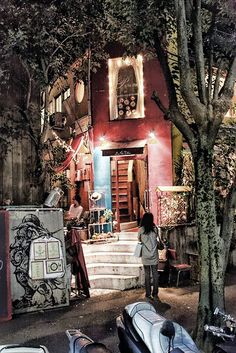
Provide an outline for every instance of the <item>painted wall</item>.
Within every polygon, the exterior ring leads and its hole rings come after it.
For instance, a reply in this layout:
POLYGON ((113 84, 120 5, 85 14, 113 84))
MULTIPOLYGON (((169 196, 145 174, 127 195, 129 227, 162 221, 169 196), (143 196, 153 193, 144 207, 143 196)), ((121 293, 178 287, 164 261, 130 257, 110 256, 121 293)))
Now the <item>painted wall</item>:
POLYGON ((110 169, 110 158, 108 157, 102 157, 102 151, 98 148, 99 147, 95 148, 93 152, 94 162, 94 191, 100 192, 104 192, 105 194, 105 207, 110 209, 112 208, 111 199, 111 189, 110 182, 111 178, 110 169))
POLYGON ((25 206, 16 208, 12 207, 8 208, 9 218, 9 231, 10 253, 11 293, 13 314, 49 309, 69 305, 69 300, 68 281, 66 269, 66 263, 63 227, 63 213, 61 209, 51 208, 33 208, 25 206))
MULTIPOLYGON (((138 119, 132 119, 109 121, 109 89, 108 66, 104 64, 100 70, 93 76, 92 85, 92 104, 93 110, 92 114, 93 120, 94 146, 99 150, 100 143, 99 138, 104 135, 107 141, 130 141, 138 139, 147 139, 148 144, 149 182, 149 187, 152 192, 152 211, 156 216, 156 199, 155 190, 157 185, 172 185, 172 163, 171 140, 171 125, 168 121, 164 120, 162 112, 159 110, 154 101, 151 100, 151 96, 154 90, 157 91, 164 104, 167 103, 167 94, 164 80, 159 63, 156 59, 148 60, 144 58, 143 62, 144 78, 144 93, 145 117, 138 119), (155 133, 156 139, 151 141, 148 136, 151 131, 155 133)), ((102 164, 101 159, 105 159, 96 152, 94 162, 94 184, 101 186, 99 165, 102 164)), ((106 172, 106 179, 104 175, 103 184, 110 187, 110 175, 106 172)), ((113 57, 121 56, 120 53, 115 53, 113 57)))

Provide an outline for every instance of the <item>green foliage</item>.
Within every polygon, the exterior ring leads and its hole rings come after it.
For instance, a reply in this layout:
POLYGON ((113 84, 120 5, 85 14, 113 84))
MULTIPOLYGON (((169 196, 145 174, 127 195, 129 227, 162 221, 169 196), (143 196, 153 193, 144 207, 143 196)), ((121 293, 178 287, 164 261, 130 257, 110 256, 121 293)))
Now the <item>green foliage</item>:
POLYGON ((66 175, 65 172, 57 173, 53 173, 52 171, 51 178, 51 186, 52 188, 56 186, 60 186, 64 191, 68 189, 72 189, 74 187, 70 180, 66 175))
POLYGON ((107 222, 111 221, 113 214, 112 210, 108 209, 105 209, 103 215, 104 217, 107 222))
MULTIPOLYGON (((229 122, 227 125, 223 125, 220 130, 216 143, 214 147, 213 160, 213 171, 215 192, 216 202, 216 210, 218 221, 222 221, 222 216, 224 205, 225 199, 227 196, 235 181, 236 165, 236 136, 235 131, 236 127, 235 122, 231 127, 229 122)), ((186 152, 186 150, 183 154, 182 179, 182 184, 191 187, 194 191, 195 180, 194 169, 192 157, 191 152, 186 152)))
MULTIPOLYGON (((100 51, 97 55, 101 57, 103 44, 102 41, 101 32, 97 30, 98 25, 102 18, 103 11, 102 2, 82 1, 74 1, 68 0, 63 2, 50 0, 45 3, 41 1, 16 1, 12 0, 3 4, 1 9, 2 19, 2 30, 0 34, 2 49, 1 49, 6 58, 12 55, 17 55, 22 61, 36 82, 42 87, 52 84, 58 77, 66 73, 69 67, 79 58, 83 58, 91 43, 91 50, 96 53, 99 44, 100 51)), ((97 62, 94 57, 92 65, 92 69, 97 66, 97 62)))
MULTIPOLYGON (((23 124, 17 126, 18 136, 29 135, 33 142, 38 155, 39 161, 36 174, 43 180, 46 176, 42 174, 47 170, 42 159, 44 147, 44 136, 47 126, 49 89, 59 77, 67 77, 68 69, 73 67, 73 74, 87 82, 88 77, 88 55, 90 55, 90 70, 95 72, 107 55, 103 49, 107 42, 103 23, 104 15, 103 1, 82 0, 68 1, 49 0, 47 1, 3 0, 0 9, 0 57, 1 62, 0 77, 5 77, 1 81, 1 91, 2 97, 12 90, 12 86, 17 84, 21 93, 19 100, 17 95, 15 104, 23 124), (37 112, 31 113, 32 103, 40 103, 34 91, 45 92, 45 99, 43 105, 45 110, 42 130, 35 129, 35 122, 40 126, 40 108, 38 104, 37 112), (79 65, 73 65, 78 58, 80 59, 79 65)), ((4 152, 8 146, 8 135, 15 139, 14 128, 9 128, 8 122, 1 125, 1 147, 4 152)), ((53 150, 52 155, 55 159, 54 164, 60 163, 62 155, 59 159, 60 151, 53 150)), ((0 105, 6 106, 9 102, 0 100, 0 105)))
MULTIPOLYGON (((16 106, 11 108, 6 108, 1 111, 0 120, 0 151, 2 159, 10 149, 12 144, 13 140, 19 140, 29 135, 29 125, 24 116, 20 113, 18 108, 16 106)), ((35 116, 35 106, 31 105, 28 113, 32 116, 32 121, 35 116)), ((37 123, 34 124, 34 129, 37 130, 37 123)))

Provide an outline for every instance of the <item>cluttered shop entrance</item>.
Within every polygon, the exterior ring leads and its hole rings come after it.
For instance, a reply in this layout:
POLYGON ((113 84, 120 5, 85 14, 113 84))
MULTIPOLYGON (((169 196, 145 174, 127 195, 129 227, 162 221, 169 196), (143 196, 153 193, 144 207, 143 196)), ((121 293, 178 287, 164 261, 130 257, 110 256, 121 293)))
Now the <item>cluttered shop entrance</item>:
POLYGON ((144 212, 149 209, 148 194, 148 162, 146 154, 136 154, 138 155, 120 156, 111 156, 111 178, 112 210, 116 220, 118 229, 119 231, 121 228, 122 224, 136 221, 137 226, 144 212))

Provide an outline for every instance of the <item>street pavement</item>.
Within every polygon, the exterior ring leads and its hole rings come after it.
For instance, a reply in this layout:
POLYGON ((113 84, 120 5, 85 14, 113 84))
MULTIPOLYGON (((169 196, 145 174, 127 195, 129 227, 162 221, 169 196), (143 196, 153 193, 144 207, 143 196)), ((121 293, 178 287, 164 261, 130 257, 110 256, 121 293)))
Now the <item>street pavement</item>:
MULTIPOLYGON (((68 340, 65 331, 68 329, 79 329, 94 340, 102 342, 110 348, 113 353, 118 353, 118 339, 116 329, 116 318, 122 311, 125 305, 138 301, 144 301, 144 288, 140 288, 124 291, 113 291, 91 290, 91 298, 87 299, 80 298, 72 300, 70 306, 51 310, 18 315, 13 317, 13 319, 7 322, 0 323, 0 344, 10 344, 17 343, 31 345, 45 345, 48 349, 50 353, 65 353, 69 352, 68 340)), ((195 325, 198 296, 198 285, 175 288, 176 287, 161 287, 159 293, 161 301, 154 304, 157 311, 168 319, 172 319, 185 327, 191 333, 195 325)), ((232 316, 236 317, 236 294, 236 269, 226 276, 226 309, 232 316)))

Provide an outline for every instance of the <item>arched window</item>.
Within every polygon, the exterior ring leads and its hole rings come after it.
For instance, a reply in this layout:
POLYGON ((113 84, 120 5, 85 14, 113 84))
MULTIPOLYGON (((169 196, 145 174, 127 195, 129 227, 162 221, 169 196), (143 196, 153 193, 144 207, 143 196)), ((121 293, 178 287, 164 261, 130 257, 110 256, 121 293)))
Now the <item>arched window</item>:
POLYGON ((144 118, 144 105, 143 82, 143 69, 142 56, 138 54, 137 58, 131 57, 133 58, 127 57, 126 59, 118 58, 113 59, 109 59, 109 76, 110 120, 117 120, 137 118, 144 118))

